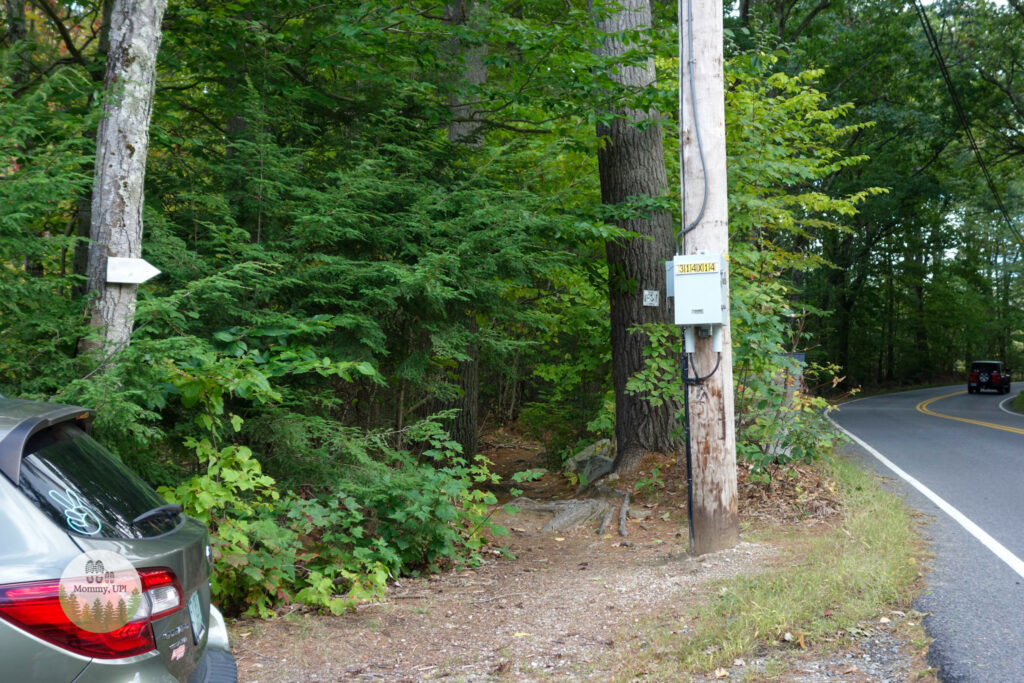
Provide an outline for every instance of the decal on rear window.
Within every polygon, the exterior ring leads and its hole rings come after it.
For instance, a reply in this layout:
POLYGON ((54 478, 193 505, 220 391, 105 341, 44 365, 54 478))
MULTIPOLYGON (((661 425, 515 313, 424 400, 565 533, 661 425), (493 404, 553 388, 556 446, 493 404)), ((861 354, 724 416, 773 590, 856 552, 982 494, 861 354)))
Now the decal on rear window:
POLYGON ((70 489, 65 489, 64 493, 51 489, 48 494, 63 510, 67 524, 73 531, 85 535, 96 535, 102 530, 102 524, 95 513, 86 506, 85 502, 78 493, 70 489))

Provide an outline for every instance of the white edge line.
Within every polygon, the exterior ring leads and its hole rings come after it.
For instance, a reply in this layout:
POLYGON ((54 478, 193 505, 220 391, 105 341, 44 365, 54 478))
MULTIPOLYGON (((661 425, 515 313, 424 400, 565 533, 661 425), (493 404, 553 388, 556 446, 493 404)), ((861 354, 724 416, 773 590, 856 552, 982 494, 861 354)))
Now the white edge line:
POLYGON ((1021 413, 1007 409, 1005 406, 1005 404, 1018 397, 1014 395, 1015 396, 1010 396, 1005 399, 998 404, 999 408, 1005 413, 1019 417, 1021 416, 1021 413))
POLYGON ((1019 575, 1024 579, 1024 562, 1007 549, 962 513, 917 480, 889 460, 878 451, 837 423, 829 415, 829 420, 841 431, 849 437, 897 475, 916 489, 966 530, 1019 575))

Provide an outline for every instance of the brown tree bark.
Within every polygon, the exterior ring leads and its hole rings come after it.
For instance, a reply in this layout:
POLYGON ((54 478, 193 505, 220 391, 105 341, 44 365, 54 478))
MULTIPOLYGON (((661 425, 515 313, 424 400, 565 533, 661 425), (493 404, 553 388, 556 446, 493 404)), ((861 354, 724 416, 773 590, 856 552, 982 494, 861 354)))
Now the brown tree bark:
MULTIPOLYGON (((478 149, 483 143, 482 123, 478 118, 472 93, 473 88, 486 83, 487 73, 483 59, 486 54, 486 46, 478 45, 467 46, 456 37, 451 41, 452 59, 458 73, 458 85, 449 93, 449 108, 452 116, 447 135, 452 143, 478 149)), ((470 457, 477 453, 479 424, 479 346, 474 340, 467 344, 465 352, 469 359, 458 363, 458 397, 449 407, 457 408, 458 412, 450 428, 452 438, 461 445, 465 456, 470 457)), ((445 8, 445 23, 454 26, 464 26, 479 20, 479 14, 486 9, 486 3, 469 0, 455 0, 445 8)), ((474 336, 480 333, 475 311, 471 309, 464 312, 465 326, 474 336)))
MULTIPOLYGON (((477 118, 477 111, 472 93, 472 88, 486 83, 487 77, 486 67, 483 61, 487 53, 485 45, 468 46, 456 37, 451 41, 453 57, 458 66, 458 85, 449 94, 449 109, 452 117, 449 126, 448 135, 450 141, 476 147, 481 145, 482 122, 477 118)), ((471 0, 455 0, 445 8, 444 22, 452 26, 462 26, 470 24, 486 9, 486 2, 475 2, 471 0)))
MULTIPOLYGON (((616 403, 616 445, 615 472, 626 473, 633 471, 647 451, 672 452, 672 445, 668 436, 674 410, 672 405, 652 406, 642 395, 626 394, 626 383, 643 365, 642 353, 648 342, 647 335, 629 332, 631 327, 644 324, 670 321, 665 301, 656 307, 643 307, 643 290, 663 290, 665 261, 673 255, 672 219, 668 212, 660 211, 645 217, 618 221, 620 227, 648 237, 607 243, 606 250, 609 273, 609 289, 613 383, 616 403)), ((657 117, 657 113, 623 107, 612 111, 617 116, 610 125, 598 124, 597 135, 606 141, 598 153, 602 202, 609 205, 621 204, 633 197, 662 195, 668 187, 661 130, 655 122, 642 128, 638 125, 657 117)), ((651 8, 648 0, 623 0, 619 10, 599 23, 599 28, 608 35, 600 52, 609 57, 621 56, 632 48, 619 37, 623 31, 646 31, 651 29, 651 8)), ((619 66, 611 75, 612 79, 630 88, 644 88, 656 80, 653 59, 644 64, 619 66)))
POLYGON ((108 99, 98 131, 90 231, 91 241, 88 263, 88 290, 94 294, 91 304, 91 324, 102 330, 101 354, 104 363, 129 343, 135 315, 137 285, 106 283, 107 257, 141 258, 143 187, 149 139, 149 124, 155 84, 155 65, 161 38, 161 23, 167 0, 115 0, 111 11, 110 42, 104 87, 108 99))
POLYGON ((3 0, 4 14, 6 26, 5 35, 7 45, 12 46, 26 38, 27 34, 26 25, 25 2, 22 0, 3 0))

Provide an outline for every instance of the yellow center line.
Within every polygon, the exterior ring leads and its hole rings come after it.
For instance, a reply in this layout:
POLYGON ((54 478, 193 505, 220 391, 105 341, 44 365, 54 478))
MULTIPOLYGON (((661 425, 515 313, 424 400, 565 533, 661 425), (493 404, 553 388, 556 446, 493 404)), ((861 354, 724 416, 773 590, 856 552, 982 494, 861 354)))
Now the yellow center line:
POLYGON ((1024 429, 965 418, 939 413, 929 409, 929 405, 937 401, 954 396, 965 394, 967 391, 959 391, 928 399, 917 404, 916 410, 924 414, 932 416, 1000 430, 1018 434, 1024 435, 1024 429))

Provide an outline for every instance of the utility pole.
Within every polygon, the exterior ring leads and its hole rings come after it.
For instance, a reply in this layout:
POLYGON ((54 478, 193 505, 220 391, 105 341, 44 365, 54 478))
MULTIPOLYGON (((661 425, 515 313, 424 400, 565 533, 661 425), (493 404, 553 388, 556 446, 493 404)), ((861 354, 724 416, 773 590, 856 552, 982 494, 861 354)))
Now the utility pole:
MULTIPOLYGON (((679 0, 680 92, 680 153, 682 158, 683 252, 688 255, 703 251, 724 256, 728 253, 728 216, 723 69, 723 9, 721 0, 679 0)), ((731 336, 729 325, 722 326, 721 355, 714 351, 712 338, 697 336, 688 377, 711 377, 687 386, 691 476, 690 509, 691 553, 699 555, 735 546, 739 539, 731 336)))

